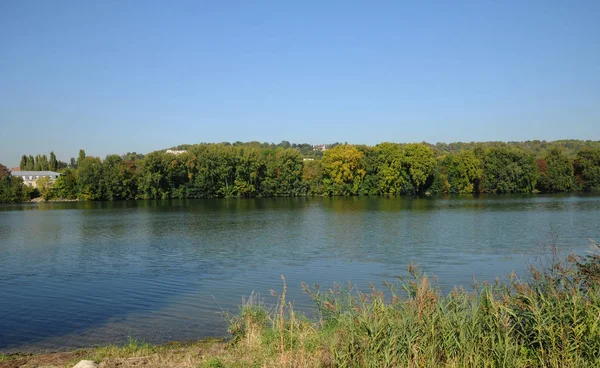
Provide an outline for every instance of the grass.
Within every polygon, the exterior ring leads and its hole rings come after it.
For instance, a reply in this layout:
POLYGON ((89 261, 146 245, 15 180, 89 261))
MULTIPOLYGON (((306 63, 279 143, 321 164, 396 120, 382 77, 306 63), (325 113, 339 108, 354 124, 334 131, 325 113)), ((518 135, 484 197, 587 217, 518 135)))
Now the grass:
POLYGON ((3 362, 5 362, 16 359, 16 357, 17 356, 13 355, 0 354, 0 363, 3 362))
POLYGON ((339 367, 600 367, 600 285, 599 281, 600 248, 594 242, 595 253, 583 259, 570 258, 569 262, 560 262, 554 254, 546 268, 531 268, 531 275, 525 282, 513 274, 507 282, 483 283, 474 286, 473 290, 458 288, 444 295, 435 281, 423 274, 413 264, 408 267, 409 278, 386 284, 383 290, 373 287, 365 293, 351 285, 343 287, 338 285, 324 293, 318 286, 304 286, 305 291, 311 295, 320 313, 320 318, 312 320, 299 316, 285 299, 286 288, 285 279, 277 307, 266 308, 259 299, 252 297, 244 303, 239 314, 230 320, 231 346, 227 353, 235 359, 222 358, 219 362, 225 366, 339 367), (235 361, 237 352, 243 361, 235 361))
MULTIPOLYGON (((383 290, 372 286, 365 293, 350 284, 346 286, 337 285, 323 292, 318 285, 310 287, 304 284, 304 290, 312 297, 319 312, 319 318, 309 319, 294 311, 293 305, 286 300, 287 285, 282 275, 283 288, 275 306, 267 306, 256 294, 244 301, 238 314, 228 317, 230 340, 206 340, 191 344, 173 344, 154 346, 132 339, 124 346, 112 345, 80 352, 63 362, 65 367, 73 365, 79 358, 103 362, 104 367, 200 367, 207 368, 236 367, 600 367, 600 286, 598 275, 600 248, 594 243, 595 253, 585 258, 571 257, 569 262, 559 262, 555 256, 546 268, 533 268, 526 282, 513 275, 505 282, 481 283, 468 290, 457 288, 444 295, 435 280, 423 274, 413 264, 408 267, 408 278, 385 284, 383 290)), ((0 355, 0 368, 5 360, 12 358, 0 355)))

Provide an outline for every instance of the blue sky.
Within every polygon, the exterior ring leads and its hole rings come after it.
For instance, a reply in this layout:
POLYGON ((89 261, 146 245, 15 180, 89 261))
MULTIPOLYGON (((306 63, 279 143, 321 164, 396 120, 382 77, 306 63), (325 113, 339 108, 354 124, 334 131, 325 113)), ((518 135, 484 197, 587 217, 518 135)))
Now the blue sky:
POLYGON ((339 141, 373 144, 383 141, 412 142, 515 140, 600 139, 600 1, 294 1, 49 1, 5 0, 0 2, 0 162, 15 166, 23 153, 33 154, 53 151, 65 162, 83 147, 89 155, 104 156, 109 153, 146 152, 183 143, 257 140, 320 143, 339 141))

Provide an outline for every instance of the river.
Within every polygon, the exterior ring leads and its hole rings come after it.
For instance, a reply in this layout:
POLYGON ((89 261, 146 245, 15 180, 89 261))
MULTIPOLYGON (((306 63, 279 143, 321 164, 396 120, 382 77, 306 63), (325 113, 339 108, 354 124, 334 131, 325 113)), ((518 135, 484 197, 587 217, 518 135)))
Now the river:
POLYGON ((288 198, 55 203, 0 205, 0 352, 61 350, 127 341, 129 336, 154 343, 226 335, 226 325, 222 312, 235 312, 242 299, 254 291, 262 296, 266 303, 275 303, 270 290, 281 290, 281 274, 287 278, 288 300, 294 300, 296 310, 311 311, 311 301, 301 290, 301 281, 329 288, 336 282, 345 284, 349 281, 366 290, 370 281, 377 286, 404 274, 408 263, 415 262, 428 274, 437 276, 444 291, 455 285, 471 286, 473 278, 481 280, 505 279, 512 270, 527 278, 527 264, 536 260, 542 246, 552 242, 554 233, 563 251, 583 254, 588 248, 590 238, 600 240, 600 196, 584 195, 498 196, 423 198, 288 198))

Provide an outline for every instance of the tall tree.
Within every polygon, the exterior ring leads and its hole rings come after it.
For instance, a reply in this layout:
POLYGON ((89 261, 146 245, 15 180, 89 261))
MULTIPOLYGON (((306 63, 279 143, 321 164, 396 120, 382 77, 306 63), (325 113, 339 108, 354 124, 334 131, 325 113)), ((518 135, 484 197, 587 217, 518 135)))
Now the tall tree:
POLYGON ((26 170, 31 171, 35 169, 35 161, 33 156, 31 155, 29 155, 27 159, 27 161, 26 170))
POLYGON ((78 164, 86 158, 86 154, 85 150, 81 149, 80 148, 78 159, 78 164))
POLYGON ((102 163, 100 159, 96 157, 87 157, 77 164, 79 165, 78 172, 78 192, 79 198, 86 200, 100 200, 104 199, 103 186, 103 182, 102 163))
POLYGON ((35 171, 40 171, 42 170, 41 165, 41 158, 39 154, 35 156, 34 168, 32 169, 35 171))
POLYGON ((19 166, 20 170, 27 170, 27 156, 25 155, 24 154, 21 158, 20 164, 19 166))
POLYGON ((59 169, 58 161, 53 151, 51 151, 50 154, 49 162, 48 163, 48 167, 50 171, 55 171, 59 169))
POLYGON ((47 156, 45 154, 40 157, 40 169, 44 171, 50 170, 49 169, 49 164, 47 156))

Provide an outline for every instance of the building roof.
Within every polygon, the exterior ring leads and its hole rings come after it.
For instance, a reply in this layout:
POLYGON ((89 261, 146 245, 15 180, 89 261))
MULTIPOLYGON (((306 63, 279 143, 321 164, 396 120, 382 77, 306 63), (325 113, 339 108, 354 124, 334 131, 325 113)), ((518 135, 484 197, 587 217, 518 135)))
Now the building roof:
POLYGON ((58 176, 61 174, 56 172, 50 171, 18 171, 11 175, 16 176, 58 176))

